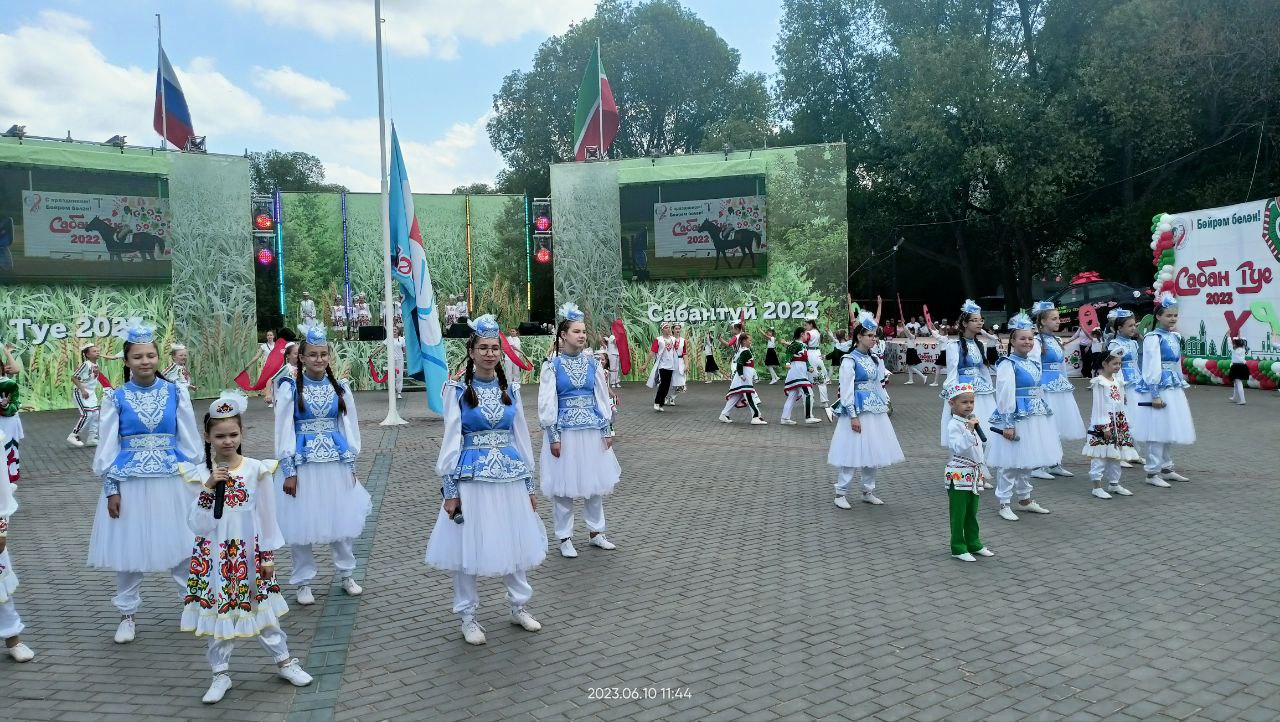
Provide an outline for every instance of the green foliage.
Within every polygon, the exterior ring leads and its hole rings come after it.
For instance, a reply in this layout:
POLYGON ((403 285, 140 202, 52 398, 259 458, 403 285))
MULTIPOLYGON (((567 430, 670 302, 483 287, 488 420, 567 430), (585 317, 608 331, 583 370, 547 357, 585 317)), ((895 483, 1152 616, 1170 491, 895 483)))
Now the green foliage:
POLYGON ((266 195, 275 190, 294 192, 323 191, 345 191, 346 188, 338 184, 325 183, 325 170, 319 158, 304 152, 283 152, 275 150, 249 153, 251 181, 253 193, 266 195))

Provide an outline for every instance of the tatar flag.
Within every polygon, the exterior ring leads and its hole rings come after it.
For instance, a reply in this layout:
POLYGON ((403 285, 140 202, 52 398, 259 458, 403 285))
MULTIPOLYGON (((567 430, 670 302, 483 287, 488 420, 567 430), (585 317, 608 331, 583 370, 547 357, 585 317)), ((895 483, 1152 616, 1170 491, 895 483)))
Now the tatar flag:
POLYGON ((264 362, 263 367, 256 382, 251 381, 247 369, 243 370, 233 381, 245 392, 263 390, 279 370, 283 367, 285 351, 287 343, 286 339, 280 338, 275 341, 264 362))
POLYGON ((156 79, 156 95, 153 124, 155 131, 179 149, 185 148, 189 139, 194 135, 193 125, 184 94, 176 75, 162 48, 159 52, 158 68, 156 79))
POLYGON ((442 390, 448 376, 443 337, 431 278, 426 262, 423 240, 414 211, 413 199, 394 124, 390 135, 392 140, 388 213, 392 248, 393 274, 399 282, 403 298, 401 309, 404 328, 406 376, 425 382, 426 398, 430 409, 438 414, 443 414, 442 390))
POLYGON ((584 73, 578 93, 575 116, 574 141, 574 154, 577 161, 586 160, 586 147, 591 146, 598 148, 600 157, 604 157, 619 128, 619 114, 612 90, 601 61, 598 42, 584 73))

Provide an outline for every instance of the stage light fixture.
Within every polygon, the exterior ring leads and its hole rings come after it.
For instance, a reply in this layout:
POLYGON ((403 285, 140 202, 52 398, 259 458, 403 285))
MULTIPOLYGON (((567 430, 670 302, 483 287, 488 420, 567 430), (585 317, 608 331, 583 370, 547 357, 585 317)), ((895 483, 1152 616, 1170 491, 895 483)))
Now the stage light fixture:
POLYGON ((259 249, 257 252, 257 260, 259 264, 264 266, 269 265, 274 261, 274 254, 272 250, 264 247, 259 249))
POLYGON ((537 249, 534 255, 535 261, 541 264, 546 264, 551 262, 552 258, 552 254, 550 250, 544 246, 537 249))
POLYGON ((535 218, 534 223, 535 232, 546 233, 551 230, 551 219, 549 215, 541 214, 535 218))
POLYGON ((256 231, 270 231, 274 229, 274 221, 268 213, 260 213, 255 216, 253 222, 256 231))

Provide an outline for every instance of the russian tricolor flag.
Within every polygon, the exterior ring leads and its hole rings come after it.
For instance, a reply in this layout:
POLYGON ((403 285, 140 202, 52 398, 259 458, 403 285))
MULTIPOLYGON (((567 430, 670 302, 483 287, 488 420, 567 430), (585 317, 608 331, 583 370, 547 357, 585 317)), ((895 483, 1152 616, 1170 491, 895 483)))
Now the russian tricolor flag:
POLYGON ((188 141, 194 134, 193 126, 185 97, 176 75, 162 47, 159 52, 154 113, 154 130, 179 149, 184 149, 188 141))

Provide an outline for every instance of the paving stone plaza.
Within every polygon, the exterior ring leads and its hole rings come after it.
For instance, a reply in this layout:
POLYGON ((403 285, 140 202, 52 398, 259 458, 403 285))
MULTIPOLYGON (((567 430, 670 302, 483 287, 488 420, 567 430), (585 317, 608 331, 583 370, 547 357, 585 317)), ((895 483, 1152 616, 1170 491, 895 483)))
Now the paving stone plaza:
MULTIPOLYGON (((164 574, 148 576, 134 644, 115 645, 112 573, 83 566, 100 482, 89 474, 91 451, 63 445, 75 412, 26 413, 20 510, 11 520, 10 549, 22 583, 16 597, 36 659, 25 666, 0 659, 7 719, 110 720, 167 719, 308 720, 617 719, 658 720, 877 719, 1280 720, 1280 555, 1275 554, 1280 503, 1280 396, 1252 390, 1247 407, 1231 406, 1220 386, 1189 389, 1200 443, 1177 451, 1179 470, 1193 480, 1162 490, 1141 483, 1141 470, 1125 470, 1124 482, 1136 495, 1104 501, 1089 496, 1086 464, 1073 447, 1064 457, 1075 478, 1036 482, 1035 497, 1053 513, 1003 522, 988 491, 980 515, 984 540, 997 556, 966 565, 949 557, 936 388, 902 385, 900 375, 891 386, 895 424, 908 460, 879 474, 880 506, 833 507, 827 452, 832 426, 779 426, 780 386, 760 386, 768 427, 717 423, 725 385, 692 384, 675 408, 654 414, 649 390, 634 383, 621 390, 617 450, 624 481, 604 503, 615 552, 591 548, 579 523, 578 559, 564 559, 554 549, 529 578, 535 593, 529 608, 545 626, 535 635, 508 624, 501 580, 482 579, 478 620, 488 631, 488 645, 471 647, 461 639, 447 575, 423 566, 423 552, 441 499, 434 467, 443 423, 427 416, 421 394, 406 394, 408 426, 380 427, 386 396, 369 392, 358 396, 365 447, 357 469, 374 497, 374 511, 356 548, 361 598, 343 595, 324 553, 315 606, 292 606, 283 623, 292 650, 316 681, 298 690, 274 675, 272 662, 253 639, 240 642, 232 662, 233 688, 216 708, 199 703, 209 679, 204 641, 177 630, 181 604, 164 574)), ((247 419, 247 456, 269 456, 270 411, 256 398, 247 419)), ((1089 397, 1077 379, 1077 400, 1087 415, 1089 397)), ((532 388, 524 389, 526 412, 533 415, 532 388)), ((549 501, 538 510, 549 524, 549 501)))

